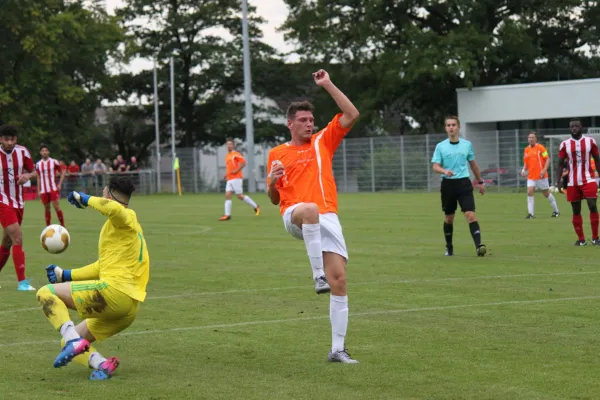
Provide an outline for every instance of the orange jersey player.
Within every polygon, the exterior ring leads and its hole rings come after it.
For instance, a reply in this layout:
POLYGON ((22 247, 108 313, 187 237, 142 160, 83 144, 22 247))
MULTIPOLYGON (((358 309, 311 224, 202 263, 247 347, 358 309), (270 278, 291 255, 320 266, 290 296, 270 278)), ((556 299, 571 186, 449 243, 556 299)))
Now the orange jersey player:
POLYGON ((250 197, 243 194, 243 175, 242 170, 246 164, 244 157, 240 153, 235 150, 233 139, 228 139, 226 143, 228 151, 228 153, 225 158, 226 166, 226 172, 225 176, 226 182, 226 189, 225 212, 224 216, 219 219, 219 221, 227 221, 231 219, 231 212, 232 204, 231 197, 234 192, 238 198, 251 206, 254 210, 256 216, 260 215, 260 208, 250 197))
POLYGON ((332 160, 336 150, 359 116, 359 112, 346 96, 332 83, 327 72, 322 69, 313 74, 314 82, 329 93, 342 112, 334 117, 325 128, 314 134, 313 105, 306 101, 291 104, 287 111, 288 127, 291 133, 291 141, 274 148, 269 152, 267 185, 269 197, 272 203, 279 206, 286 231, 294 237, 304 241, 311 266, 317 294, 330 292, 330 316, 332 331, 332 347, 327 359, 331 362, 358 363, 348 353, 345 348, 345 339, 348 322, 348 303, 345 274, 348 255, 341 225, 337 213, 337 191, 332 170, 332 160))
POLYGON ((528 136, 528 141, 529 145, 525 148, 523 158, 524 166, 521 172, 522 177, 527 175, 527 202, 528 212, 526 219, 534 219, 534 193, 536 188, 542 191, 543 195, 547 198, 553 210, 551 217, 555 218, 560 215, 556 200, 549 190, 548 171, 550 164, 550 159, 547 151, 545 147, 537 142, 536 133, 532 131, 528 136))

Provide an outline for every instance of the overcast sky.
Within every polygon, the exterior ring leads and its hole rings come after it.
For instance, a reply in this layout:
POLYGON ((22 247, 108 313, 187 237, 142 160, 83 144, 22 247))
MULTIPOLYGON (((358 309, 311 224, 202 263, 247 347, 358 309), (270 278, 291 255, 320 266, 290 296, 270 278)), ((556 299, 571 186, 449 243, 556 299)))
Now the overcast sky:
MULTIPOLYGON (((257 14, 264 18, 267 22, 262 27, 264 37, 263 41, 281 51, 290 51, 291 48, 285 44, 283 35, 275 30, 283 23, 288 14, 288 10, 283 0, 248 0, 249 4, 257 8, 257 14)), ((151 67, 149 62, 145 62, 142 60, 137 60, 132 63, 129 69, 134 71, 151 67)), ((108 12, 112 13, 115 8, 123 5, 123 0, 105 0, 108 12)))

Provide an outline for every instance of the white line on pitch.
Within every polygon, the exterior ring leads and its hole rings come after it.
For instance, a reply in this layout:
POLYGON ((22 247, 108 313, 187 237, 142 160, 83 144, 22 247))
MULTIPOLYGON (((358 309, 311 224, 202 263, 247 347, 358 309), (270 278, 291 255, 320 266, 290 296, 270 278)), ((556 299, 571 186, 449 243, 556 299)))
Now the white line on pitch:
MULTIPOLYGON (((505 301, 471 304, 444 306, 436 306, 404 309, 371 311, 351 313, 351 317, 371 316, 432 311, 438 311, 469 308, 511 305, 519 305, 542 304, 571 301, 590 300, 600 299, 600 296, 587 296, 585 297, 576 297, 552 299, 524 300, 505 301)), ((205 325, 141 331, 124 332, 114 338, 130 336, 188 331, 212 329, 222 329, 249 326, 253 326, 271 324, 278 324, 317 320, 328 319, 328 315, 295 318, 251 321, 225 324, 205 325)), ((57 343, 57 340, 46 340, 42 341, 17 342, 7 343, 1 343, 0 348, 30 345, 35 345, 53 343, 57 343)))

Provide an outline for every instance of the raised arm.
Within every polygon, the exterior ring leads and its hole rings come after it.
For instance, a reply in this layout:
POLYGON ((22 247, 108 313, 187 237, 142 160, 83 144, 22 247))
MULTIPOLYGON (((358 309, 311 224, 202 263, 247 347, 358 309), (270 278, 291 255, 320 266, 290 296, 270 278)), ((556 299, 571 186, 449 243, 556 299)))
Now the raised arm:
POLYGON ((359 117, 359 111, 343 92, 333 84, 327 72, 322 69, 312 74, 316 84, 322 87, 328 92, 342 112, 342 115, 339 120, 340 125, 344 128, 351 128, 359 117))
POLYGON ((73 281, 82 281, 99 279, 99 263, 98 261, 83 267, 71 270, 65 270, 54 264, 52 264, 46 267, 47 276, 50 283, 57 283, 73 281))
POLYGON ((129 226, 131 223, 131 215, 124 206, 115 201, 94 196, 90 196, 81 192, 71 192, 68 197, 68 202, 79 208, 85 208, 89 206, 109 218, 114 225, 121 227, 129 226))

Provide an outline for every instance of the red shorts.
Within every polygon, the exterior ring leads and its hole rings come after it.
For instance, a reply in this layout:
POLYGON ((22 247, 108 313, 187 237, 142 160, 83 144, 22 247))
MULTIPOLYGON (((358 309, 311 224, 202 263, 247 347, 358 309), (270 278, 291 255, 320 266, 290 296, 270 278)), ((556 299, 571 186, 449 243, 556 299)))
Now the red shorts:
POLYGON ((588 198, 593 199, 597 198, 598 194, 598 187, 596 182, 591 182, 586 184, 578 186, 568 186, 567 191, 567 202, 573 202, 580 201, 588 198))
POLYGON ((24 209, 14 208, 0 203, 0 223, 4 229, 5 228, 10 225, 17 223, 21 225, 23 218, 24 209))
POLYGON ((60 198, 60 193, 57 191, 53 191, 41 194, 40 193, 40 198, 43 204, 47 204, 54 201, 58 201, 60 198))

